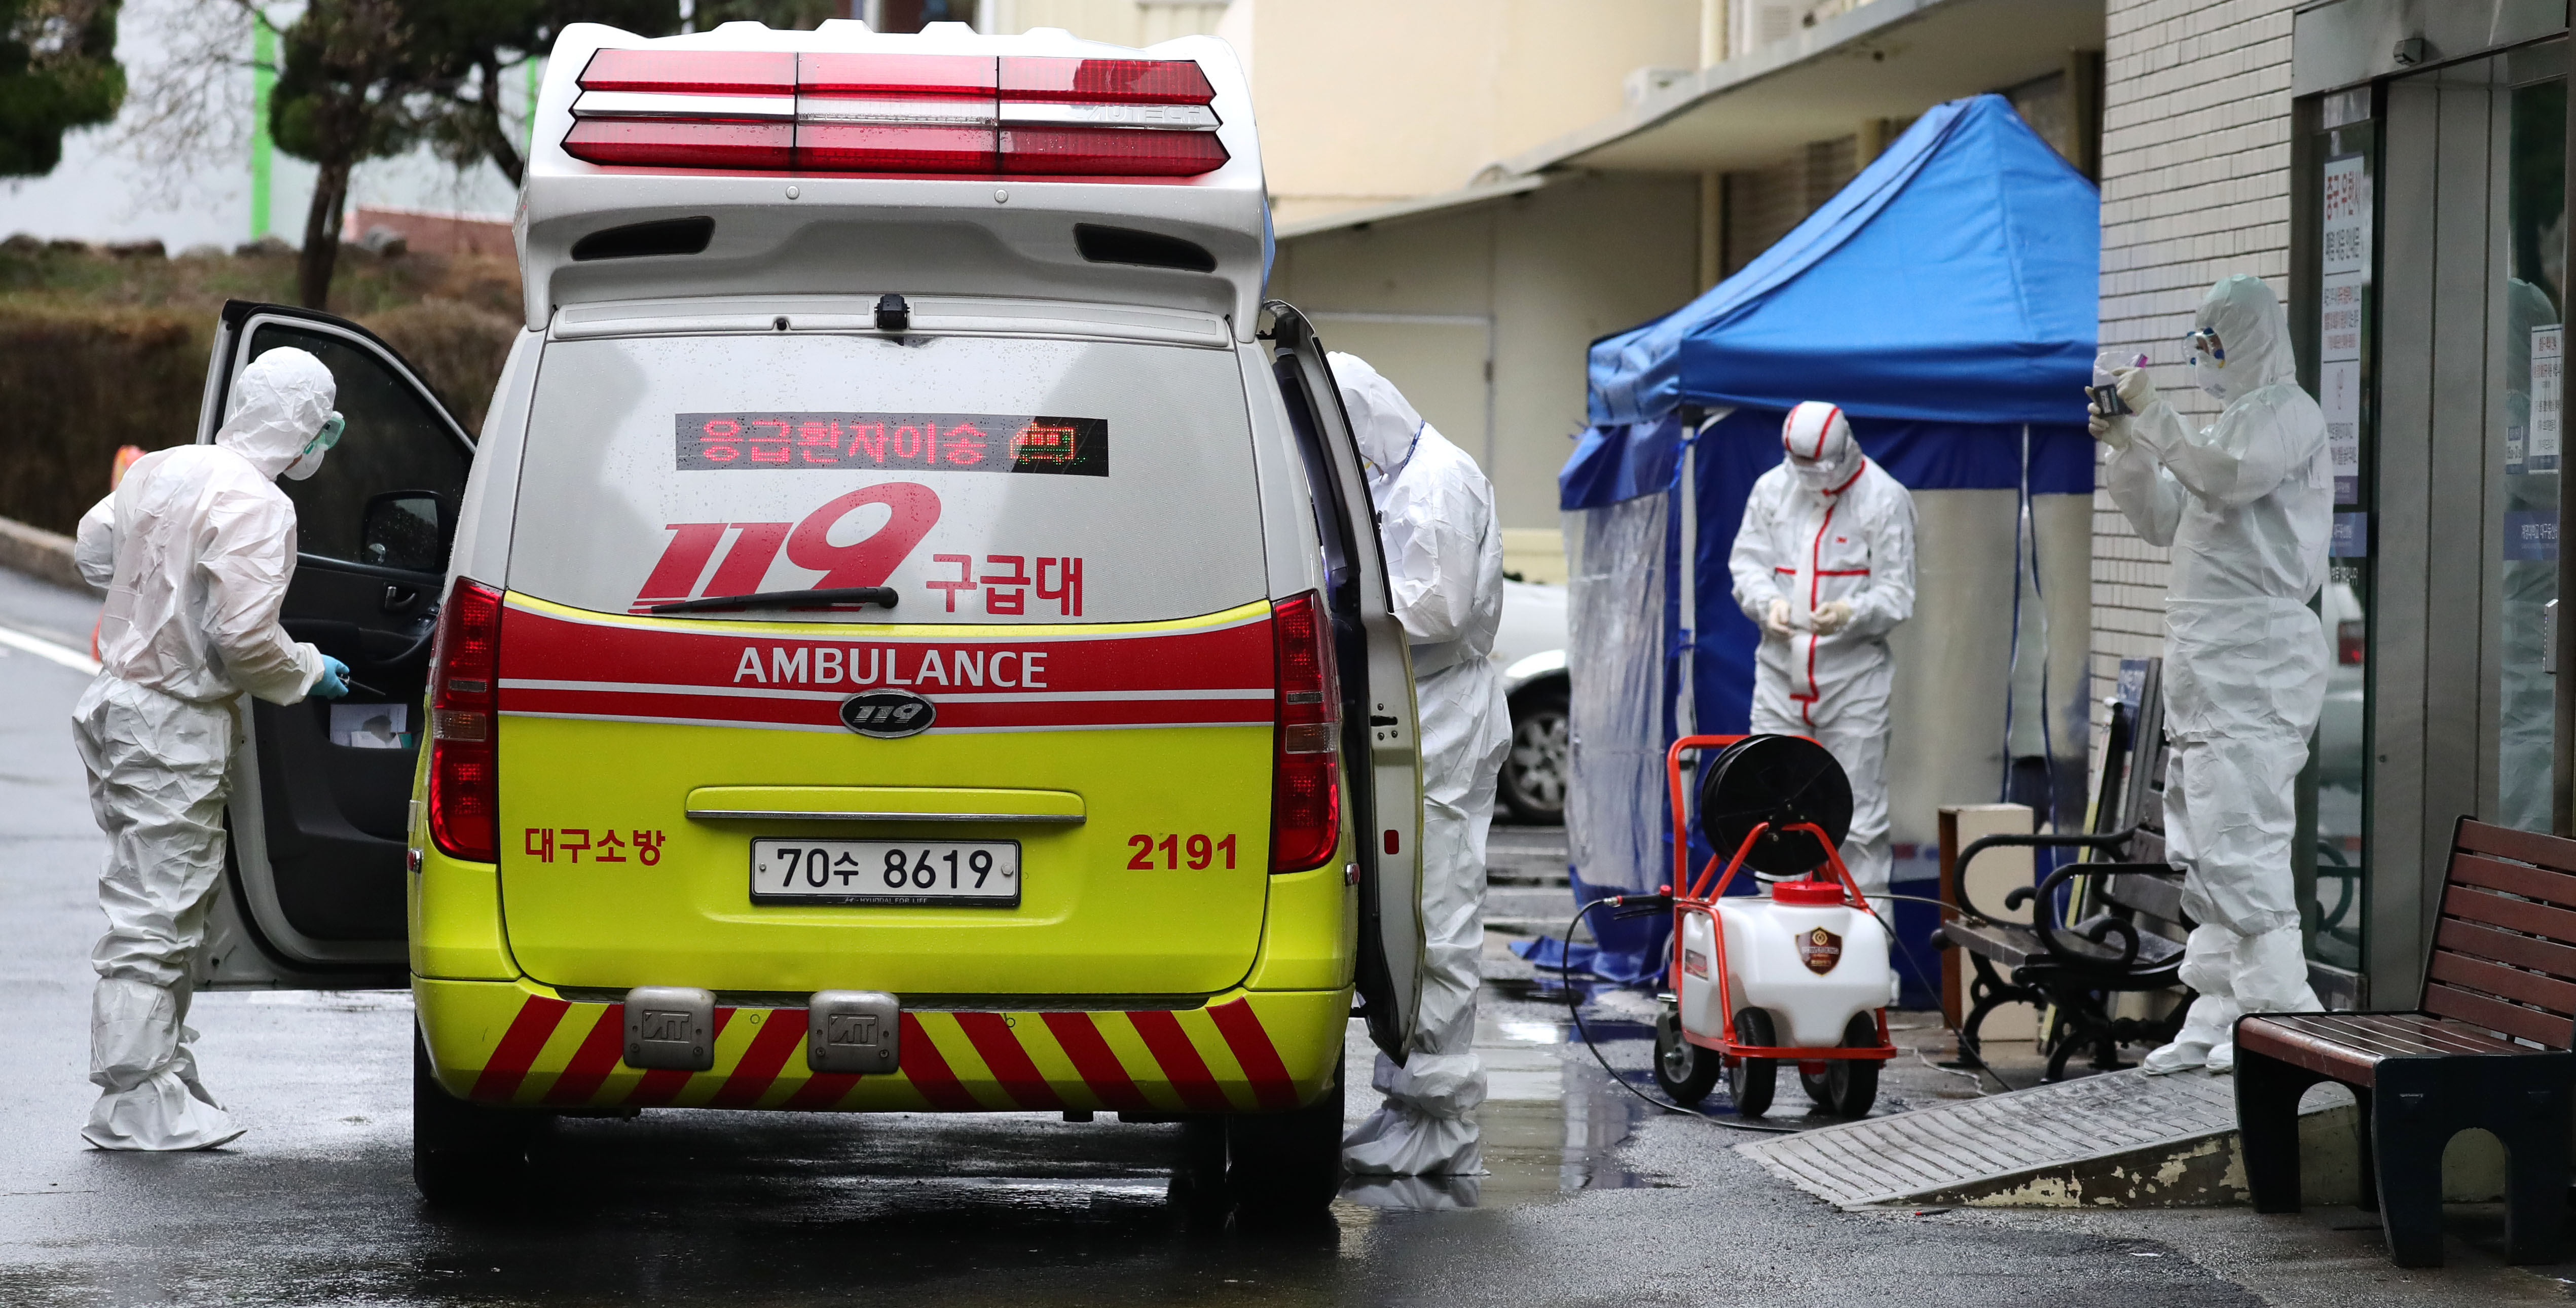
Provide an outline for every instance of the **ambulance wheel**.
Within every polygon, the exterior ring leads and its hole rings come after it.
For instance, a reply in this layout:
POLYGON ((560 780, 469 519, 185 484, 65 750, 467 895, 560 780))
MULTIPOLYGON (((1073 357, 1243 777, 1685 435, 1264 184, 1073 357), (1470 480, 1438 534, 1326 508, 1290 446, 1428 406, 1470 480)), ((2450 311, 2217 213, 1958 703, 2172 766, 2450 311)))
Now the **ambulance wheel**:
POLYGON ((1342 1176, 1342 1141, 1344 1102, 1343 1065, 1337 1063, 1330 1085, 1314 1102, 1293 1111, 1226 1117, 1227 1187, 1234 1199, 1239 1219, 1278 1221, 1322 1214, 1339 1192, 1342 1176))
MULTIPOLYGON (((1822 1073, 1800 1072, 1802 1088, 1817 1107, 1830 1114, 1847 1118, 1865 1117, 1875 1102, 1881 1065, 1877 1060, 1830 1060, 1822 1073)), ((1870 1012, 1853 1016, 1841 1042, 1844 1047, 1869 1047, 1879 1044, 1876 1024, 1870 1012)))
MULTIPOLYGON (((1728 1090, 1739 1116, 1751 1118, 1763 1116, 1769 1110, 1775 1094, 1778 1062, 1770 1059, 1740 1058, 1725 1070, 1728 1090)), ((1766 1009, 1749 1008, 1737 1013, 1734 1022, 1735 1040, 1741 1044, 1765 1047, 1777 1046, 1774 1022, 1766 1009)))
POLYGON ((416 1185, 431 1207, 462 1211, 502 1209, 517 1201, 526 1186, 529 1148, 550 1119, 541 1111, 480 1106, 454 1097, 435 1078, 423 1040, 414 1032, 413 1168, 416 1185))
POLYGON ((1693 1107, 1706 1098, 1724 1072, 1719 1056, 1683 1038, 1677 1007, 1666 1007, 1658 1014, 1655 1030, 1654 1077, 1659 1087, 1675 1103, 1684 1107, 1693 1107))

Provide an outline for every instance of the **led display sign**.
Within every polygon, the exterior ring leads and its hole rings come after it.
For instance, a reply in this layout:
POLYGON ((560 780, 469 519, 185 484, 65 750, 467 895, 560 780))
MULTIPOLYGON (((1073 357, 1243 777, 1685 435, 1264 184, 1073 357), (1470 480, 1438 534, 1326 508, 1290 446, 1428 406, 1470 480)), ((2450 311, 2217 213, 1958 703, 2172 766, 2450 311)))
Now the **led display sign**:
POLYGON ((681 413, 674 416, 677 469, 688 471, 771 469, 1013 473, 1106 477, 1109 471, 1108 426, 1106 419, 1020 415, 929 413, 772 412, 764 413, 681 413))

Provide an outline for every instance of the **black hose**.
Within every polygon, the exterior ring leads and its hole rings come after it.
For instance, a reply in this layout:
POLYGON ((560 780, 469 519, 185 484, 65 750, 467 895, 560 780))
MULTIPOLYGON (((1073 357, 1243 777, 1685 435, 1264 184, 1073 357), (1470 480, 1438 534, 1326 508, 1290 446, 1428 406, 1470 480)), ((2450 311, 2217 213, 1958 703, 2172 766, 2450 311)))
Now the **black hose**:
MULTIPOLYGON (((1571 970, 1572 933, 1592 909, 1607 904, 1615 907, 1625 903, 1627 896, 1611 896, 1588 902, 1579 907, 1568 927, 1560 954, 1560 975, 1567 992, 1569 1008, 1579 1035, 1609 1078, 1640 1100, 1662 1111, 1687 1114, 1726 1128, 1759 1133, 1797 1134, 1798 1128, 1757 1124, 1741 1120, 1730 1120, 1646 1095, 1611 1066, 1589 1034, 1580 1012, 1582 993, 1574 987, 1571 970)), ((1669 906, 1669 897, 1659 896, 1665 903, 1669 906)))

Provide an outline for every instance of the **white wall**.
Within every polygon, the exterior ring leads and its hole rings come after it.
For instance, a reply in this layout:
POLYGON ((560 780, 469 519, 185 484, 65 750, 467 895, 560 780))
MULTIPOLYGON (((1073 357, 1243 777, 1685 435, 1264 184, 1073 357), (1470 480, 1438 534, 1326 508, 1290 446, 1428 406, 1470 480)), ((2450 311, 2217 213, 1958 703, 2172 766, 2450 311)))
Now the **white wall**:
POLYGON ((1494 483, 1505 529, 1556 530, 1556 477, 1585 421, 1586 353, 1590 341, 1665 314, 1688 300, 1696 288, 1698 185, 1694 177, 1629 175, 1579 178, 1519 196, 1412 218, 1281 241, 1268 292, 1315 315, 1328 346, 1347 340, 1408 393, 1441 431, 1478 460, 1494 483), (1474 339, 1483 323, 1491 323, 1491 379, 1484 378, 1474 339), (1479 406, 1492 413, 1490 431, 1483 430, 1479 406))

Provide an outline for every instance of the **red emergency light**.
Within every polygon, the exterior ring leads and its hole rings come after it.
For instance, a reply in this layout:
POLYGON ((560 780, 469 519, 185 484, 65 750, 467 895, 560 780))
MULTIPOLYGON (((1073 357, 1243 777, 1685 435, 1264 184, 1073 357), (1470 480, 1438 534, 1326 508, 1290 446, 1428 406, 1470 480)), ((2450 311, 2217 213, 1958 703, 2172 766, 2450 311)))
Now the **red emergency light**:
POLYGON ((1214 171, 1230 158, 1218 138, 1213 87, 1195 61, 1049 57, 603 49, 583 69, 565 150, 595 164, 756 172, 1041 176, 1190 177, 1214 171))

